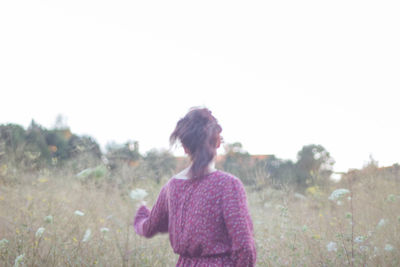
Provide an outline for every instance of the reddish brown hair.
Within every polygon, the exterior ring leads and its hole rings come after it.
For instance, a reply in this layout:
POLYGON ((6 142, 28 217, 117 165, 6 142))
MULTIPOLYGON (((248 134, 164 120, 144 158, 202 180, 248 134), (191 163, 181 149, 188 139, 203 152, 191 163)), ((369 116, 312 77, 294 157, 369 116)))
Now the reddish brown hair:
POLYGON ((201 178, 206 174, 208 166, 215 156, 219 134, 222 130, 216 119, 212 114, 211 111, 205 108, 192 108, 183 118, 179 120, 174 131, 169 138, 172 146, 178 139, 188 152, 192 162, 189 172, 189 176, 192 178, 201 178))

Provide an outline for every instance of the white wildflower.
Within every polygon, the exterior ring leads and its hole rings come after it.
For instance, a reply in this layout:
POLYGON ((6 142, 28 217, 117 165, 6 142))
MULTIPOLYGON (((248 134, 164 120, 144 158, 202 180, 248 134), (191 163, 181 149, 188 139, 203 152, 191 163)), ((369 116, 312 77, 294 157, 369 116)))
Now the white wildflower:
POLYGON ((328 199, 334 201, 341 199, 344 195, 348 194, 351 192, 347 189, 338 189, 334 190, 331 194, 328 199))
POLYGON ((332 241, 328 243, 326 247, 327 247, 328 252, 337 251, 337 246, 336 242, 332 242, 332 241))
POLYGON ((389 252, 394 250, 394 247, 392 245, 388 244, 386 244, 384 249, 385 251, 389 251, 389 252))
POLYGON ((76 210, 74 213, 75 215, 80 216, 84 216, 85 215, 82 211, 76 210))
POLYGON ((43 234, 45 230, 45 228, 41 227, 36 231, 35 237, 36 235, 36 238, 40 238, 43 234))
POLYGON ((85 232, 84 236, 82 240, 82 242, 86 242, 89 241, 91 234, 91 230, 89 229, 88 228, 85 232))
POLYGON ((268 202, 265 202, 264 204, 264 208, 271 208, 272 206, 272 204, 268 202))
POLYGON ((137 203, 137 206, 138 208, 143 205, 144 206, 148 205, 147 204, 147 202, 143 200, 141 200, 141 201, 137 203))
POLYGON ((394 202, 395 200, 395 195, 391 194, 387 197, 387 200, 390 202, 394 202))
POLYGON ((136 200, 142 200, 149 194, 143 189, 138 188, 133 190, 130 193, 130 195, 131 199, 136 200))
POLYGON ((92 172, 92 168, 88 168, 83 170, 77 174, 76 173, 76 177, 81 178, 85 178, 91 174, 92 172))
POLYGON ((44 221, 47 223, 53 223, 53 216, 51 215, 46 216, 44 217, 44 221))
POLYGON ((300 200, 306 200, 306 197, 303 195, 299 193, 295 193, 294 196, 296 198, 300 200))
POLYGON ((386 223, 386 220, 382 218, 378 223, 377 227, 379 228, 383 227, 386 223))
POLYGON ((20 254, 22 255, 17 256, 14 263, 14 267, 19 267, 22 262, 23 264, 24 254, 20 254))
POLYGON ((6 247, 9 242, 7 239, 3 238, 4 239, 0 240, 0 249, 4 247, 6 247))
POLYGON ((104 228, 100 228, 100 232, 102 232, 104 234, 108 232, 109 232, 109 228, 103 227, 104 228))
POLYGON ((357 236, 354 240, 354 242, 359 243, 360 243, 364 242, 365 238, 364 236, 357 236))
POLYGON ((337 205, 340 206, 343 204, 342 201, 337 201, 337 205))

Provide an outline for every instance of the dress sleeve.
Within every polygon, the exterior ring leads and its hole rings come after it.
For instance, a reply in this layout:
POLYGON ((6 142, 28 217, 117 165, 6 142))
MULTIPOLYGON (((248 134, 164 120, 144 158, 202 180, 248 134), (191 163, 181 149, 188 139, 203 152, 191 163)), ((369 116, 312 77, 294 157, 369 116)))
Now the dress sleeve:
POLYGON ((168 212, 167 189, 167 184, 162 189, 155 204, 151 210, 151 211, 145 206, 143 205, 138 209, 135 216, 133 225, 134 225, 135 232, 139 235, 149 238, 153 236, 157 233, 163 233, 168 232, 168 212))
POLYGON ((251 267, 255 266, 256 260, 256 250, 253 235, 253 226, 248 209, 246 195, 244 187, 242 183, 239 179, 235 178, 227 182, 227 184, 224 188, 223 193, 223 199, 222 204, 224 221, 232 244, 232 252, 231 257, 235 267, 251 267))

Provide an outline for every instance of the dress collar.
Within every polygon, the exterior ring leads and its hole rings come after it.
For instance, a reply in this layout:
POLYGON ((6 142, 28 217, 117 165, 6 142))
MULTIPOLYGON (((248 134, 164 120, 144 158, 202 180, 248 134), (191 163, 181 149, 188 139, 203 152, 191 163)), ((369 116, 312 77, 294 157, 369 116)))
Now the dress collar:
MULTIPOLYGON (((180 173, 176 174, 173 178, 185 180, 189 179, 188 175, 191 165, 190 166, 181 171, 180 173)), ((211 161, 209 165, 208 164, 207 174, 211 173, 215 171, 216 171, 215 166, 215 161, 211 161)))

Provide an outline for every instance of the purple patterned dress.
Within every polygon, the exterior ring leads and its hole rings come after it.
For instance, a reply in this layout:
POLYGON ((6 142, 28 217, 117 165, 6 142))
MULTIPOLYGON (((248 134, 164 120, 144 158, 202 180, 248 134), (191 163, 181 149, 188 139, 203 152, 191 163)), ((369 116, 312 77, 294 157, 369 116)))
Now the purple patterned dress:
POLYGON ((145 206, 139 207, 134 220, 134 227, 137 234, 149 238, 158 233, 168 232, 171 245, 174 252, 180 255, 177 267, 233 266, 238 267, 255 266, 256 258, 256 252, 253 234, 253 225, 248 210, 245 190, 241 181, 230 174, 218 170, 208 174, 201 179, 196 180, 171 178, 163 187, 156 202, 151 211, 145 206))

